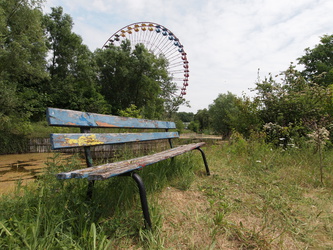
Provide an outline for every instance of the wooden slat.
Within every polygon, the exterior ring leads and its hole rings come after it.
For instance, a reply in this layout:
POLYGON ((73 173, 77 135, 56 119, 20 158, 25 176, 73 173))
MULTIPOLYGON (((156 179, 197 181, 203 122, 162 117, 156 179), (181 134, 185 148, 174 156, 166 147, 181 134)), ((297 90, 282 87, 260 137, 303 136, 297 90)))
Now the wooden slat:
POLYGON ((102 127, 125 128, 149 128, 172 129, 176 128, 175 122, 162 121, 158 121, 142 119, 123 117, 107 115, 77 111, 61 109, 51 108, 47 108, 47 118, 49 125, 54 126, 63 126, 86 127, 102 127))
POLYGON ((58 179, 83 178, 88 178, 88 180, 104 180, 109 178, 115 176, 129 172, 135 170, 140 169, 146 166, 166 159, 171 158, 184 153, 200 147, 204 145, 205 142, 195 143, 184 145, 161 152, 155 154, 124 161, 106 164, 99 166, 77 170, 69 172, 57 174, 58 179))
POLYGON ((52 149, 68 148, 86 146, 103 145, 121 143, 141 141, 146 141, 164 139, 170 139, 179 137, 178 132, 158 132, 154 133, 87 133, 65 134, 51 134, 51 141, 52 149))

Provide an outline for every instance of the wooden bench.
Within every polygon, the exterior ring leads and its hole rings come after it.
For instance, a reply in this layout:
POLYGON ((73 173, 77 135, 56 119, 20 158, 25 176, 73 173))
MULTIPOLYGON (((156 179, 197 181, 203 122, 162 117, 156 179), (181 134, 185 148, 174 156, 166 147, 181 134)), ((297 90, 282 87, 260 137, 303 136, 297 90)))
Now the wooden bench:
POLYGON ((57 179, 83 178, 87 178, 89 182, 87 195, 91 198, 94 181, 99 180, 104 180, 116 176, 131 176, 136 182, 139 190, 143 214, 146 225, 151 229, 151 223, 144 184, 137 172, 144 167, 181 154, 196 149, 201 152, 207 175, 210 175, 208 166, 205 155, 201 148, 205 143, 203 142, 184 145, 173 147, 172 143, 172 139, 180 137, 177 132, 169 132, 168 130, 177 128, 174 122, 150 120, 104 115, 70 110, 51 108, 47 108, 47 119, 50 126, 75 127, 80 127, 80 133, 75 133, 51 134, 51 143, 52 149, 60 149, 78 147, 83 147, 86 160, 87 168, 57 174, 57 179), (161 152, 132 159, 95 166, 93 164, 90 147, 100 145, 159 140, 165 140, 169 141, 171 149, 161 152), (126 131, 132 129, 158 129, 166 132, 124 133, 90 133, 90 128, 126 128, 126 131))

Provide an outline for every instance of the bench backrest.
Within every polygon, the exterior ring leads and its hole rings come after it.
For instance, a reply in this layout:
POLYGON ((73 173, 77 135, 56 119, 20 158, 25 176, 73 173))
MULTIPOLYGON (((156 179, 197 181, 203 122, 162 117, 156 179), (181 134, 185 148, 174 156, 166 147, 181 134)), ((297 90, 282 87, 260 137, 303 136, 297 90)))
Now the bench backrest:
POLYGON ((179 134, 176 132, 168 132, 169 129, 175 129, 176 127, 174 122, 149 120, 143 119, 123 117, 84 112, 70 110, 51 108, 47 108, 47 118, 49 125, 53 126, 74 127, 80 127, 80 133, 63 133, 51 134, 51 144, 53 149, 69 148, 76 147, 83 147, 101 145, 140 141, 144 141, 179 138, 179 134), (90 128, 116 128, 139 129, 163 129, 167 132, 128 133, 90 133, 90 128))

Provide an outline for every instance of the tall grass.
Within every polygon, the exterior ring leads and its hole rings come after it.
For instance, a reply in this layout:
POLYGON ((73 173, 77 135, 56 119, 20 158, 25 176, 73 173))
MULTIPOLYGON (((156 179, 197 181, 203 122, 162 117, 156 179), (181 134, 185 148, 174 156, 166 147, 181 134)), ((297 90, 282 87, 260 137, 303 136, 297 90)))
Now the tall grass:
MULTIPOLYGON (((140 241, 139 233, 143 228, 143 219, 137 187, 132 178, 126 177, 113 178, 109 180, 96 182, 93 192, 93 196, 91 200, 86 197, 87 187, 87 180, 76 180, 57 181, 54 175, 59 172, 80 167, 80 160, 76 156, 69 159, 65 163, 59 160, 59 156, 55 155, 48 163, 47 173, 38 179, 36 183, 28 188, 19 186, 14 195, 3 196, 0 202, 0 249, 14 249, 18 248, 35 249, 61 248, 76 249, 106 249, 113 246, 118 246, 124 237, 132 241, 140 241)), ((180 181, 192 175, 192 158, 188 155, 159 163, 142 170, 140 174, 144 180, 148 195, 154 192, 159 192, 167 185, 173 184, 186 190, 186 182, 180 181)), ((151 213, 155 228, 159 223, 160 217, 158 209, 152 206, 151 213)))
POLYGON ((112 178, 107 181, 96 182, 92 200, 86 198, 87 181, 81 180, 56 181, 54 174, 58 172, 79 167, 81 160, 75 157, 61 163, 56 155, 48 163, 48 172, 29 188, 19 187, 16 194, 9 196, 3 196, 0 202, 0 249, 22 249, 114 249, 131 248, 154 249, 328 249, 333 248, 333 193, 333 169, 331 163, 333 159, 333 151, 327 150, 324 155, 324 182, 320 182, 319 159, 311 147, 276 149, 257 140, 247 141, 240 137, 229 143, 208 146, 204 149, 213 175, 206 177, 200 153, 195 152, 150 166, 139 172, 145 182, 153 225, 153 230, 145 230, 137 188, 133 180, 127 177, 112 178))
POLYGON ((202 180, 200 188, 209 198, 210 208, 213 214, 211 223, 214 229, 212 234, 220 244, 218 236, 222 238, 234 248, 257 249, 299 249, 312 248, 317 249, 329 247, 333 247, 333 236, 332 232, 333 224, 332 205, 333 171, 332 164, 333 151, 326 151, 326 178, 323 185, 320 180, 319 160, 311 148, 305 145, 301 148, 277 149, 255 141, 249 142, 241 138, 235 142, 221 147, 217 147, 211 152, 210 157, 215 163, 219 162, 220 170, 215 169, 215 174, 211 180, 202 180))

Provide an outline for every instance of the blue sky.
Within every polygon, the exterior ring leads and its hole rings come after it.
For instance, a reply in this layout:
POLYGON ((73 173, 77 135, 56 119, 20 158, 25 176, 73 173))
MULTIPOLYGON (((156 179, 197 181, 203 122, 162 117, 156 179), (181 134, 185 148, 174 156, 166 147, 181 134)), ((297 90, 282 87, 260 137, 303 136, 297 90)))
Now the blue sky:
POLYGON ((244 93, 249 96, 255 96, 249 89, 254 89, 259 67, 261 79, 270 73, 276 75, 287 68, 291 62, 296 62, 296 59, 304 54, 304 49, 308 47, 312 48, 319 43, 320 37, 326 34, 333 35, 333 1, 329 0, 197 0, 69 0, 47 0, 44 8, 45 12, 50 12, 50 7, 62 6, 65 12, 73 17, 74 25, 73 31, 82 37, 84 43, 93 51, 103 45, 112 34, 121 28, 136 22, 151 22, 158 23, 168 28, 179 38, 187 53, 190 69, 189 85, 187 91, 186 99, 190 101, 191 108, 182 107, 179 111, 193 112, 206 108, 221 94, 229 92, 240 96, 244 93))

